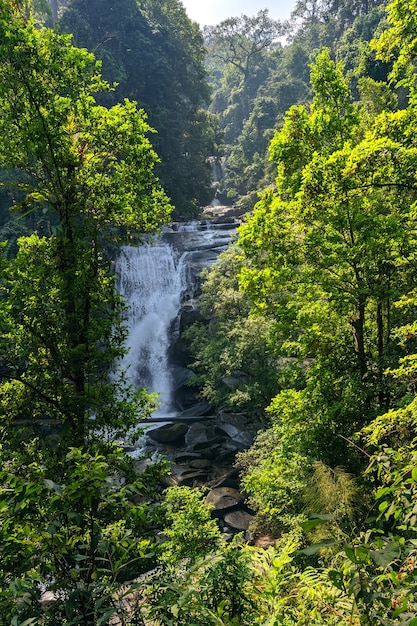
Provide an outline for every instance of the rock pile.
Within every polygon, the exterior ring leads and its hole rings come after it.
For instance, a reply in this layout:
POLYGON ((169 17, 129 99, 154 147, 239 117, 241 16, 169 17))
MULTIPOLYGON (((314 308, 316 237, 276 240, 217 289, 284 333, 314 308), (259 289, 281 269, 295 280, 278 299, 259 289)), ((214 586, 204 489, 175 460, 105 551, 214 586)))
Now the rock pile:
POLYGON ((248 529, 254 514, 245 503, 245 495, 239 491, 239 477, 234 465, 236 454, 250 446, 261 424, 250 419, 244 414, 220 412, 216 415, 194 416, 188 412, 183 415, 176 416, 175 420, 161 424, 155 423, 151 425, 146 434, 146 448, 150 451, 157 451, 169 460, 172 471, 166 480, 166 485, 184 485, 194 487, 205 487, 209 489, 205 501, 213 507, 212 516, 217 519, 222 532, 232 535, 243 531, 249 540, 248 529))

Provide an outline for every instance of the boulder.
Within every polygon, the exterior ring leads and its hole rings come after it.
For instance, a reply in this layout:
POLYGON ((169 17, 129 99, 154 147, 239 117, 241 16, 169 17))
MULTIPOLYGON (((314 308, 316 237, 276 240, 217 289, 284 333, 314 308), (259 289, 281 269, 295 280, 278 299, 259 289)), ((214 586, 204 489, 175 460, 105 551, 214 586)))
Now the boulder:
POLYGON ((219 423, 217 426, 218 430, 219 430, 224 433, 229 437, 233 438, 237 436, 241 431, 239 428, 232 424, 226 423, 219 423))
POLYGON ((193 486, 200 485, 206 482, 208 477, 207 472, 197 469, 194 470, 187 466, 183 465, 182 466, 174 465, 171 468, 172 473, 163 479, 164 484, 169 485, 167 486, 178 485, 193 486))
POLYGON ((248 512, 243 510, 238 510, 227 513, 224 517, 224 520, 227 525, 228 526, 239 531, 247 531, 252 520, 253 522, 254 516, 248 512))
POLYGON ((194 469, 206 469, 211 468, 212 464, 208 459, 200 458, 190 461, 190 467, 194 469))
POLYGON ((195 450, 200 452, 201 458, 209 459, 211 462, 212 469, 213 468, 220 463, 224 464, 224 458, 221 454, 221 446, 216 443, 212 445, 207 446, 203 444, 198 444, 195 449, 195 450))
POLYGON ((177 422, 164 425, 147 431, 147 436, 156 442, 164 444, 168 443, 176 443, 183 440, 188 430, 188 426, 181 422, 177 422))
POLYGON ((239 485, 239 474, 237 470, 233 468, 229 469, 222 468, 217 474, 215 474, 210 484, 213 489, 217 487, 231 487, 236 489, 239 485))
POLYGON ((180 465, 189 464, 191 461, 201 459, 201 453, 192 452, 185 450, 178 450, 171 456, 174 462, 180 465))
POLYGON ((225 424, 232 425, 240 431, 243 430, 258 430, 261 425, 258 421, 251 418, 245 413, 230 413, 223 411, 221 411, 218 416, 219 424, 225 424))
POLYGON ((202 422, 194 422, 189 427, 185 437, 185 441, 188 448, 195 450, 199 450, 210 447, 214 444, 219 443, 219 437, 215 435, 212 427, 202 422))
POLYGON ((231 442, 235 445, 238 450, 246 450, 252 445, 254 438, 253 434, 247 431, 242 431, 235 436, 231 438, 231 442))
POLYGON ((211 490, 206 496, 205 503, 214 507, 217 512, 224 512, 225 509, 232 509, 240 505, 244 501, 244 496, 237 490, 230 487, 218 487, 211 490))

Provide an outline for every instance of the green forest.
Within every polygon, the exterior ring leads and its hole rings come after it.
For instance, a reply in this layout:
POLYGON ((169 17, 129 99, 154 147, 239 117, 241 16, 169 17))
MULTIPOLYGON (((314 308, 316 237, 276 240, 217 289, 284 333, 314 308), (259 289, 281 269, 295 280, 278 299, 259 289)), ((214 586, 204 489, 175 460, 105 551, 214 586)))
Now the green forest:
POLYGON ((361 626, 417 626, 417 5, 410 0, 297 0, 291 19, 284 24, 270 19, 268 11, 234 17, 203 30, 189 19, 180 0, 0 0, 0 626, 361 626), (200 301, 201 319, 184 331, 194 374, 189 384, 217 411, 241 412, 262 425, 252 446, 235 456, 240 485, 255 516, 249 534, 225 537, 205 500, 205 487, 166 486, 170 466, 163 460, 137 464, 116 441, 136 440, 158 404, 157 394, 133 389, 119 363, 126 351, 126 304, 117 292, 113 262, 122 244, 138 245, 171 221, 198 218, 212 199, 245 213, 235 241, 203 275, 200 301), (255 539, 269 538, 262 548, 255 539))

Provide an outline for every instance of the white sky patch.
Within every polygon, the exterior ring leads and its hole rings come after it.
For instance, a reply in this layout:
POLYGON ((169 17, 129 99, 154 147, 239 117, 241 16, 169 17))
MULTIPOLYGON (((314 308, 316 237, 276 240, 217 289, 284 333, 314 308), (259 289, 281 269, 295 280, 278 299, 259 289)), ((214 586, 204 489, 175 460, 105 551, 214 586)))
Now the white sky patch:
POLYGON ((256 15, 260 10, 269 9, 269 15, 272 19, 284 21, 290 17, 291 11, 295 8, 296 0, 182 0, 188 16, 194 21, 198 22, 201 27, 208 25, 213 26, 230 17, 239 17, 243 14, 250 16, 256 15))

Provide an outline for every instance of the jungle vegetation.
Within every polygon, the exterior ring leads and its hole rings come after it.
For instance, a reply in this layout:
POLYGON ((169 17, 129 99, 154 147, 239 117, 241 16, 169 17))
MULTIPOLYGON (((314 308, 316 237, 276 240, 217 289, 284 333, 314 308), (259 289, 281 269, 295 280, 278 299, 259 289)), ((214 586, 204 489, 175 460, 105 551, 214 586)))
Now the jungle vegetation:
POLYGON ((273 24, 266 11, 225 21, 205 32, 212 87, 211 102, 204 66, 203 35, 177 1, 124 3, 112 15, 112 1, 52 3, 0 0, 0 185, 2 254, 0 268, 0 616, 10 626, 134 624, 158 626, 416 625, 416 377, 417 11, 412 0, 374 1, 299 0, 290 24, 273 24), (246 412, 265 422, 253 446, 237 458, 242 484, 257 515, 252 535, 269 534, 274 543, 267 549, 223 538, 199 490, 175 487, 159 493, 164 462, 140 471, 114 441, 134 434, 136 423, 152 412, 157 399, 144 389, 133 392, 116 366, 124 351, 124 304, 115 291, 112 255, 121 242, 137 242, 169 221, 174 207, 179 215, 190 215, 205 202, 211 187, 208 164, 225 156, 227 165, 224 192, 250 210, 239 231, 238 239, 205 276, 201 305, 207 321, 187 331, 200 393, 217 407, 246 412), (237 373, 235 387, 225 386, 222 380, 237 373))

